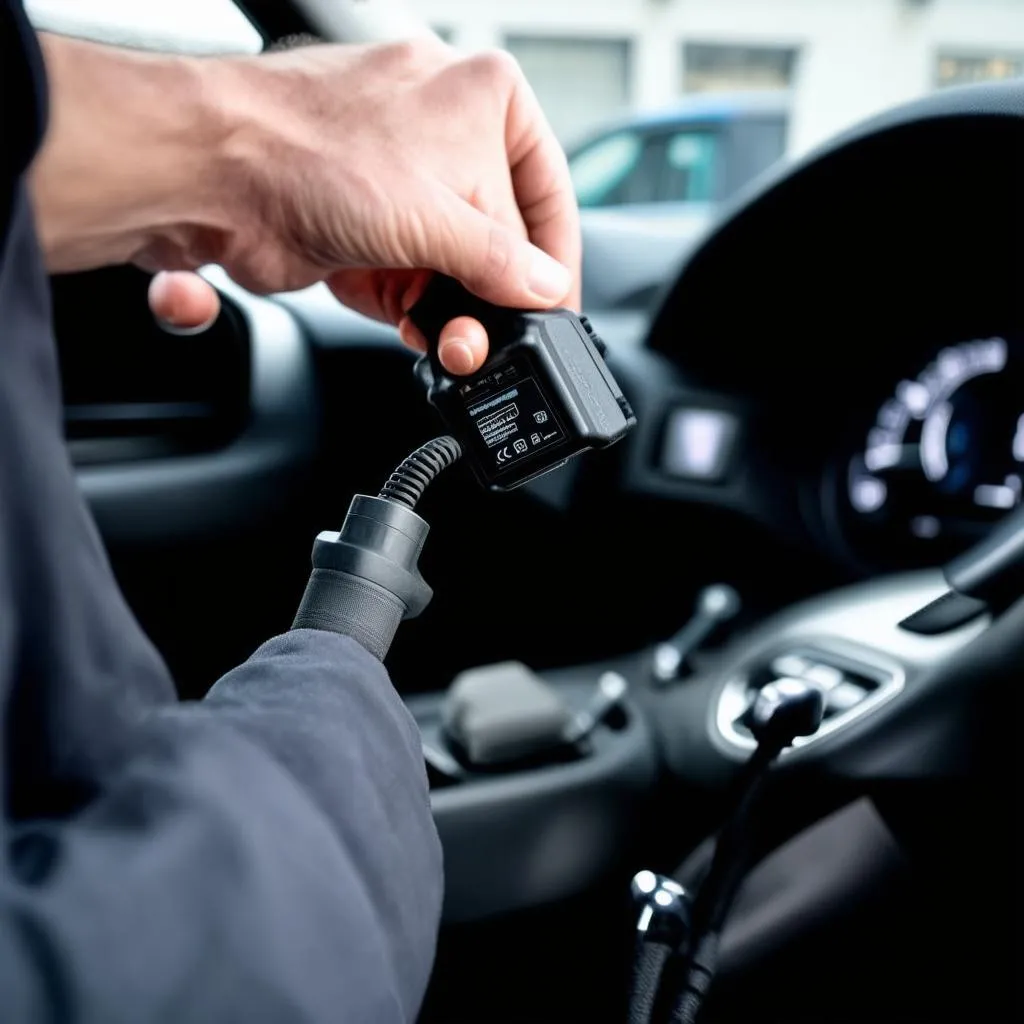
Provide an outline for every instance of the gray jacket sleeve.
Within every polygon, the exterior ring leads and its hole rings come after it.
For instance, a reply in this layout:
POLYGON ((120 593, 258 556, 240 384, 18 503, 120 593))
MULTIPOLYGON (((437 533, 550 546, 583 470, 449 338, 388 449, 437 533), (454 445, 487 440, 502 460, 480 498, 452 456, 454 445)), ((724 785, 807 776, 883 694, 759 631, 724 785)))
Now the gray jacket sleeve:
POLYGON ((432 817, 417 730, 379 662, 348 638, 324 632, 296 631, 272 640, 217 684, 203 703, 158 708, 139 723, 148 741, 102 785, 84 812, 68 821, 20 826, 11 839, 15 877, 0 875, 0 1015, 6 1024, 72 1020, 86 1024, 166 1022, 395 1022, 415 1020, 432 964, 442 893, 441 853, 432 817))

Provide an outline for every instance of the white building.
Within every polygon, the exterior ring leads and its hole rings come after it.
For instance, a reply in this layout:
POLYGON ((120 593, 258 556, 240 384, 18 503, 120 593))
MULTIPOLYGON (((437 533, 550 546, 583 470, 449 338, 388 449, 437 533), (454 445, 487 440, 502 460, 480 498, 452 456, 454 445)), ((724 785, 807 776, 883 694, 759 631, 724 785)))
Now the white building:
POLYGON ((562 139, 568 141, 598 123, 627 110, 663 106, 687 91, 785 86, 792 93, 789 151, 796 154, 863 117, 948 83, 1024 75, 1024 0, 406 0, 449 40, 467 48, 507 47, 519 58, 562 139))

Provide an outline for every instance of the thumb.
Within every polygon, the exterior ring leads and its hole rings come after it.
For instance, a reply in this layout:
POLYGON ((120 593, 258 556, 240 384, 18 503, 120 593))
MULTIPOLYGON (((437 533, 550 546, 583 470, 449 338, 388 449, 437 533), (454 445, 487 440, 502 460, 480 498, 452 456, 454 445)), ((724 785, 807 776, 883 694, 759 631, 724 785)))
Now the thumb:
POLYGON ((446 229, 432 233, 432 246, 438 246, 437 251, 428 252, 424 265, 452 276, 479 297, 494 304, 512 308, 547 308, 566 300, 573 287, 572 274, 568 268, 512 230, 466 203, 461 202, 448 213, 446 229))
POLYGON ((220 301, 216 291, 204 280, 197 275, 189 272, 160 272, 153 277, 149 287, 148 298, 151 311, 166 331, 179 334, 197 334, 211 326, 220 312, 220 301))

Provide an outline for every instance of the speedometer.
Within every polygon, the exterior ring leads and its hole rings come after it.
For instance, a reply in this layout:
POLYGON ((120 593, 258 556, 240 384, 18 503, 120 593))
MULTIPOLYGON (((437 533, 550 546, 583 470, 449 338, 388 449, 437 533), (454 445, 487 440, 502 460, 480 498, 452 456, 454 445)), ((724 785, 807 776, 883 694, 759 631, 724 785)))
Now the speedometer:
POLYGON ((850 461, 847 477, 848 504, 865 525, 884 526, 910 540, 958 542, 977 535, 1021 502, 1024 473, 1024 360, 1003 337, 967 341, 943 349, 916 378, 903 380, 879 411, 862 450, 850 461))

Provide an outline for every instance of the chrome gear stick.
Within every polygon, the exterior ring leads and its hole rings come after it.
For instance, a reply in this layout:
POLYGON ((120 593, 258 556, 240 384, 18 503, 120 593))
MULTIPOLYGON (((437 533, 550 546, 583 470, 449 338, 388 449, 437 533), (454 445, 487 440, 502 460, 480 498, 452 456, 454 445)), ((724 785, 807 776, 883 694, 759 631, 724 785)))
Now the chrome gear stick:
POLYGON ((655 684, 665 686, 683 677, 689 669, 688 660, 717 632, 737 615, 741 608, 741 600, 736 590, 725 584, 715 584, 705 588, 700 592, 693 616, 675 635, 655 648, 651 670, 655 684))
POLYGON ((642 871, 633 880, 633 896, 639 912, 638 935, 630 1008, 630 1024, 694 1024, 716 972, 719 936, 744 874, 751 842, 753 817, 769 768, 783 750, 800 737, 811 735, 821 726, 825 703, 820 689, 799 679, 782 679, 763 688, 751 710, 748 725, 758 745, 735 781, 733 810, 718 837, 708 874, 693 901, 676 882, 642 871))

